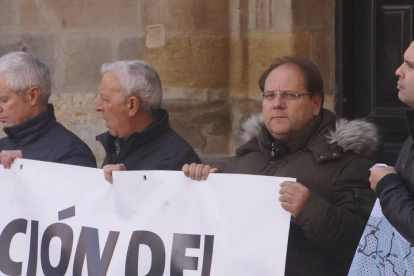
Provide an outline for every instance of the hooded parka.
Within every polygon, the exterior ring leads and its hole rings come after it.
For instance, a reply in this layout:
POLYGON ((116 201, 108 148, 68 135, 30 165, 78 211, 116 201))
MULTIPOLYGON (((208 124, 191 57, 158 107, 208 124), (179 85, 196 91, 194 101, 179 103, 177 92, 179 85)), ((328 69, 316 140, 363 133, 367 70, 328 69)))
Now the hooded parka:
POLYGON ((326 275, 333 276, 346 275, 375 200, 375 194, 370 190, 369 175, 369 168, 373 165, 371 161, 362 157, 372 154, 377 143, 377 135, 375 127, 370 123, 360 120, 349 122, 345 120, 339 121, 335 126, 336 118, 334 114, 327 110, 323 110, 317 116, 301 129, 290 136, 279 140, 272 137, 264 125, 262 116, 250 118, 244 126, 244 138, 247 143, 236 150, 236 156, 232 158, 224 172, 285 177, 292 177, 305 186, 310 190, 310 195, 297 217, 292 219, 290 228, 285 275, 326 275))

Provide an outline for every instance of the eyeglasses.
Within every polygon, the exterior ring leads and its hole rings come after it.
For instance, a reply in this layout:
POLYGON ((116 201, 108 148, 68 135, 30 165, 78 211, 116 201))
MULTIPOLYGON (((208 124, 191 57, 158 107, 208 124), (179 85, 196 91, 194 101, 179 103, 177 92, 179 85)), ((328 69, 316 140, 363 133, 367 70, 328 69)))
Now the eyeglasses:
POLYGON ((280 95, 283 100, 292 101, 297 100, 302 96, 306 95, 310 95, 310 93, 298 93, 280 92, 267 91, 265 92, 260 93, 262 100, 266 100, 270 101, 274 100, 277 96, 278 95, 280 95))

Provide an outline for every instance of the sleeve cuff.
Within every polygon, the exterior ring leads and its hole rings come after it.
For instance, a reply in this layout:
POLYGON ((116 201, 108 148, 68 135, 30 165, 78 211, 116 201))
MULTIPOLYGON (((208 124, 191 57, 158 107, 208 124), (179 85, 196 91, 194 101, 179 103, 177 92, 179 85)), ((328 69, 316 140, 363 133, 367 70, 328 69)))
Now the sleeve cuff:
POLYGON ((310 195, 302 207, 302 209, 297 216, 297 217, 292 219, 292 221, 296 223, 298 225, 303 226, 311 223, 314 222, 316 217, 320 217, 321 213, 320 212, 321 210, 325 210, 328 208, 328 204, 325 200, 321 200, 320 196, 313 192, 311 192, 310 195), (319 216, 318 216, 313 212, 317 212, 319 216))
POLYGON ((379 197, 383 192, 386 187, 391 183, 400 181, 400 179, 399 175, 392 173, 386 175, 377 183, 376 192, 377 196, 379 197))

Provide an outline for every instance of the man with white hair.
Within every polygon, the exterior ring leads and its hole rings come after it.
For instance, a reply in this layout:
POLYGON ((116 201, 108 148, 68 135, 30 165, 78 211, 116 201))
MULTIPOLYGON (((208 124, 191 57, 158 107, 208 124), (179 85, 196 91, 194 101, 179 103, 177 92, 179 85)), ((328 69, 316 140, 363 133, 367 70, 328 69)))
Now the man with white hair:
POLYGON ((199 158, 191 146, 170 127, 168 114, 166 110, 160 108, 162 101, 162 86, 158 74, 147 62, 140 60, 122 61, 104 64, 100 69, 103 76, 99 89, 99 97, 95 105, 95 110, 102 113, 102 117, 106 122, 106 127, 110 130, 96 137, 102 144, 106 152, 106 156, 103 165, 105 177, 112 184, 112 171, 117 170, 180 170, 185 163, 201 162, 199 158))
POLYGON ((3 125, 7 137, 0 139, 0 162, 4 168, 10 168, 15 158, 21 158, 92 167, 96 167, 96 160, 90 148, 79 138, 56 121, 53 105, 48 103, 51 92, 51 82, 49 69, 45 63, 30 54, 22 52, 12 52, 0 58, 0 121, 3 125))

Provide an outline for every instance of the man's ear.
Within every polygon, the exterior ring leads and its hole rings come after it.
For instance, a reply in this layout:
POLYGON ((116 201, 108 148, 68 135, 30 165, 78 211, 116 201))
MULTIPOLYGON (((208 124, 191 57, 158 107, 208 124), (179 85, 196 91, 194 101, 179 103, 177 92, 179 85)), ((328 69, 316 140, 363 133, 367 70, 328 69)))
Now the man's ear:
POLYGON ((127 100, 128 113, 129 117, 132 117, 138 112, 140 103, 139 99, 135 96, 130 96, 127 100))
POLYGON ((41 92, 39 88, 37 87, 32 87, 28 89, 26 93, 26 99, 32 107, 33 106, 37 104, 42 100, 40 100, 41 94, 41 92))
POLYGON ((319 113, 322 107, 322 96, 320 94, 316 94, 312 97, 311 101, 312 99, 313 108, 313 112, 314 116, 317 116, 319 113))

